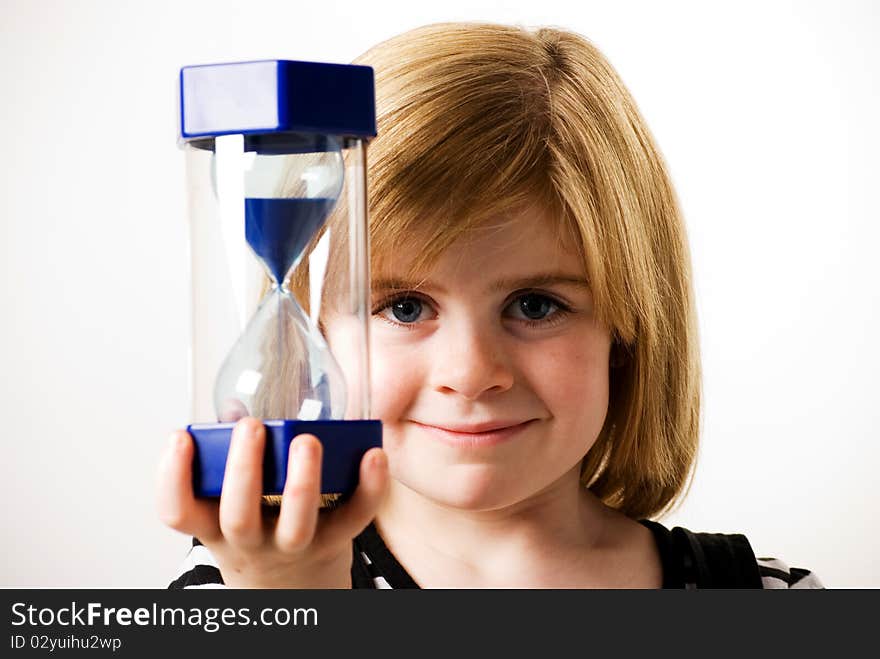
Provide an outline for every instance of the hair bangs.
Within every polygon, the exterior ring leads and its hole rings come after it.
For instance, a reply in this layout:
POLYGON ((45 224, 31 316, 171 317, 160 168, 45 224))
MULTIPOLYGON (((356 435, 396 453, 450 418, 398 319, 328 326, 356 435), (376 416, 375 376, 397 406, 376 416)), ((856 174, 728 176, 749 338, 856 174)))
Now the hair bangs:
POLYGON ((403 90, 419 102, 400 102, 379 115, 378 135, 370 147, 370 226, 372 261, 377 270, 394 266, 396 252, 409 246, 418 253, 407 260, 411 265, 409 275, 426 271, 446 249, 466 233, 526 207, 540 206, 560 222, 559 236, 567 231, 550 175, 552 168, 547 147, 551 129, 548 88, 541 72, 533 67, 521 67, 502 56, 469 60, 467 55, 424 57, 417 75, 377 73, 377 98, 399 97, 403 90))

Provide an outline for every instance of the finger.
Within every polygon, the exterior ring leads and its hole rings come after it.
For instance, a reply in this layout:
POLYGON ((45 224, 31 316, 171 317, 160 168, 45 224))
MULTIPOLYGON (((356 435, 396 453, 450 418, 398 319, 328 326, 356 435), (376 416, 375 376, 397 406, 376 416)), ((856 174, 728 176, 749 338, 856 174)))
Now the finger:
POLYGON ((157 505, 159 517, 163 523, 174 529, 194 536, 203 541, 210 541, 220 536, 218 518, 218 503, 212 500, 195 498, 192 485, 192 466, 194 447, 192 439, 187 432, 180 430, 170 436, 160 462, 157 477, 157 505))
POLYGON ((265 438, 265 427, 259 419, 247 417, 238 422, 234 427, 227 459, 219 507, 219 517, 220 529, 230 544, 247 548, 258 546, 263 541, 263 525, 261 511, 261 503, 265 438))
POLYGON ((306 434, 295 437, 290 447, 286 480, 282 497, 281 508, 275 532, 275 542, 279 549, 288 553, 294 553, 306 548, 312 541, 317 521, 321 498, 321 480, 322 446, 320 442, 315 436, 306 434))
POLYGON ((381 448, 374 448, 366 452, 361 462, 358 487, 349 501, 327 515, 326 520, 321 526, 316 535, 315 542, 322 545, 332 546, 348 542, 362 531, 371 522, 387 492, 390 480, 386 454, 381 448))

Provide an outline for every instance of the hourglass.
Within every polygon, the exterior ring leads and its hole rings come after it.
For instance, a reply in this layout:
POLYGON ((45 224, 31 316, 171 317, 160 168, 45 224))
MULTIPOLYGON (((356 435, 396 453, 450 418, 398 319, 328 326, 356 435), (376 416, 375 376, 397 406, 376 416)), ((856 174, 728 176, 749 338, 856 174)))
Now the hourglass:
POLYGON ((325 505, 356 488, 360 459, 369 448, 381 445, 381 422, 369 419, 369 363, 368 346, 369 262, 366 217, 366 142, 376 134, 373 73, 370 67, 276 60, 183 67, 181 71, 181 142, 187 155, 192 291, 191 392, 194 416, 202 421, 187 426, 196 446, 193 469, 196 496, 220 496, 232 428, 237 420, 248 415, 262 419, 267 431, 263 475, 264 502, 277 503, 284 486, 289 444, 297 434, 312 433, 325 445, 321 484, 325 505))

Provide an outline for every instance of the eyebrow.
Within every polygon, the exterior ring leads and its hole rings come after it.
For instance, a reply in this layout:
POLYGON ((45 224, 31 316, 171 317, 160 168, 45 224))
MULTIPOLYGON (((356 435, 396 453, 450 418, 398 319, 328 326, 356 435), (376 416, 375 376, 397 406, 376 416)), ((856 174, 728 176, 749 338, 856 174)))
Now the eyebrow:
MULTIPOLYGON (((489 292, 496 292, 505 290, 531 288, 538 288, 550 285, 568 285, 584 289, 589 289, 589 282, 584 277, 563 273, 542 273, 522 278, 508 278, 497 280, 487 287, 489 292)), ((416 290, 435 291, 441 294, 446 294, 445 287, 429 280, 410 281, 399 278, 384 278, 373 281, 372 287, 373 291, 390 290, 416 290)))

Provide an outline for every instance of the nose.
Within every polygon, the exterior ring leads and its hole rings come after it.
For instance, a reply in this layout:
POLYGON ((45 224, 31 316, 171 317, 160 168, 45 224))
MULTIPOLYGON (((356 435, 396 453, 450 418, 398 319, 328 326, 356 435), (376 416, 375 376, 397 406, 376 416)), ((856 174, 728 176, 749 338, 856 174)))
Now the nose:
POLYGON ((514 382, 514 372, 502 339, 490 330, 470 323, 461 323, 436 335, 437 344, 430 347, 432 354, 431 387, 441 393, 455 393, 469 400, 475 400, 488 393, 500 393, 510 389, 514 382))

